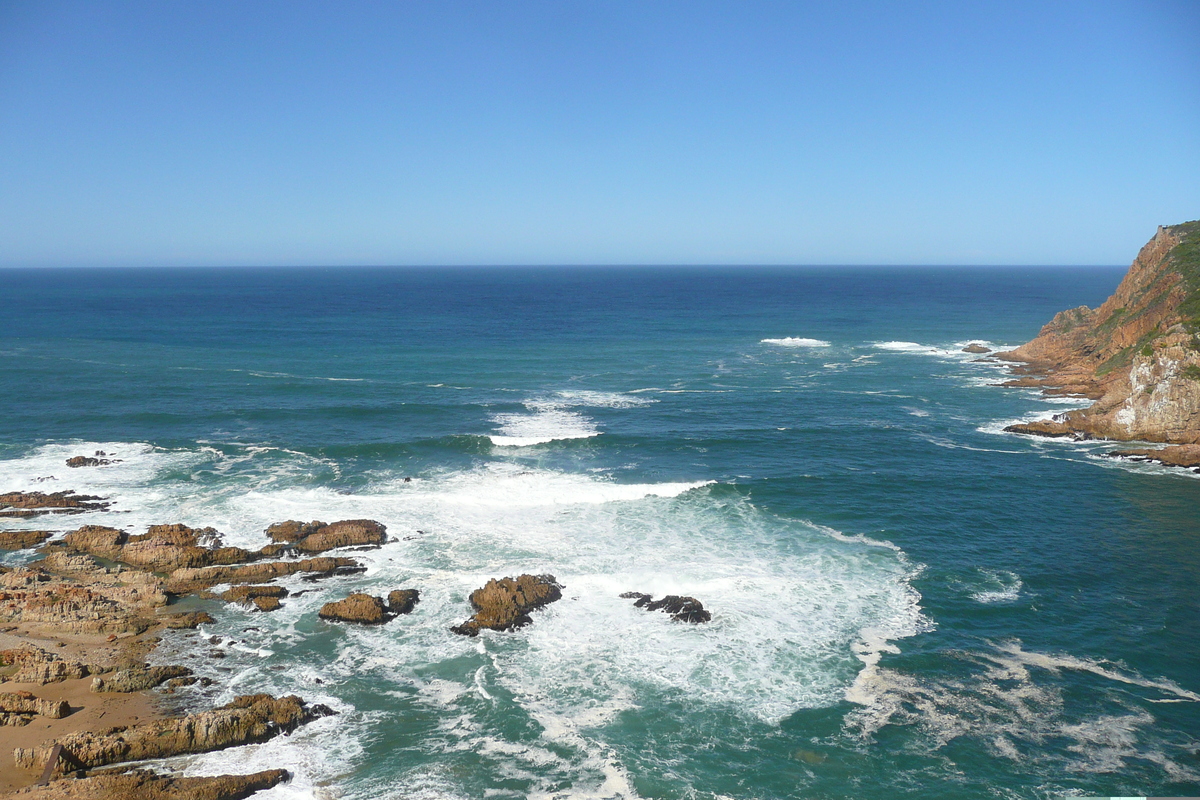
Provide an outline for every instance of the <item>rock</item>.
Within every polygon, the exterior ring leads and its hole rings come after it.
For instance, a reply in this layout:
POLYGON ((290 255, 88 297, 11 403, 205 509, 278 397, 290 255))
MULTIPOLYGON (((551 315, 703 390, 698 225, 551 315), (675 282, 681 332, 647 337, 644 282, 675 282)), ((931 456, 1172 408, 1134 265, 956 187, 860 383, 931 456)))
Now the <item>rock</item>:
POLYGON ((635 592, 626 592, 619 596, 623 598, 636 600, 635 607, 643 608, 648 611, 665 611, 674 621, 694 623, 703 623, 711 621, 711 615, 696 598, 686 596, 668 595, 657 601, 653 600, 651 595, 635 592))
POLYGON ((56 719, 65 718, 70 712, 69 704, 64 700, 53 701, 40 699, 29 692, 0 692, 0 712, 12 714, 31 714, 56 719))
POLYGON ((192 675, 191 669, 180 666, 157 666, 155 667, 134 667, 115 671, 107 675, 94 678, 90 690, 95 693, 130 693, 153 688, 171 679, 192 675))
POLYGON ((391 613, 395 615, 407 614, 411 612, 415 606, 419 601, 419 591, 415 589, 402 589, 390 592, 388 596, 388 607, 391 613))
POLYGON ((227 775, 203 777, 184 777, 164 775, 141 769, 127 772, 103 773, 73 780, 54 781, 45 786, 35 786, 12 793, 11 798, 23 800, 244 800, 259 791, 271 788, 290 779, 289 773, 281 768, 245 775, 227 775))
POLYGON ((216 565, 240 564, 260 558, 260 554, 235 547, 223 547, 218 532, 211 528, 193 529, 181 524, 150 526, 146 534, 132 536, 115 529, 98 526, 85 526, 63 538, 65 545, 72 550, 128 564, 141 569, 160 572, 216 565))
POLYGON ((83 456, 76 456, 66 460, 66 465, 73 468, 102 466, 112 464, 117 462, 108 459, 83 456))
POLYGON ((18 683, 31 683, 41 685, 86 677, 97 670, 90 665, 77 661, 60 659, 57 655, 30 645, 25 645, 18 648, 0 651, 0 665, 7 666, 15 665, 19 668, 7 680, 18 683))
POLYGON ((1012 370, 1021 377, 1009 385, 1040 388, 1047 392, 1081 395, 1096 400, 1092 406, 1067 412, 1052 425, 1040 426, 1030 423, 1014 427, 1016 432, 1040 435, 1149 441, 1183 445, 1200 443, 1200 262, 1200 221, 1160 228, 1154 237, 1143 247, 1116 291, 1097 309, 1081 307, 1060 312, 1044 326, 1036 338, 1013 351, 997 354, 997 358, 1020 364, 1012 370))
POLYGON ((529 612, 560 599, 562 587, 552 575, 535 575, 523 574, 516 578, 506 577, 499 580, 493 579, 470 595, 470 601, 477 613, 467 621, 450 629, 454 632, 462 635, 475 636, 484 628, 501 631, 506 631, 532 623, 529 612))
POLYGON ((49 635, 142 632, 150 627, 157 607, 165 605, 168 599, 155 577, 138 571, 112 575, 103 569, 94 567, 78 577, 63 577, 33 567, 15 569, 0 575, 0 623, 20 623, 42 629, 49 635))
POLYGON ((326 706, 307 706, 299 697, 291 696, 276 699, 264 694, 239 697, 221 708, 177 718, 158 720, 126 727, 113 728, 103 732, 83 731, 70 734, 32 748, 18 748, 13 752, 17 767, 23 769, 42 768, 55 744, 61 744, 80 762, 89 768, 145 759, 165 758, 177 755, 208 752, 246 744, 263 742, 317 718, 332 713, 326 706))
POLYGON ((282 586, 270 585, 237 585, 222 593, 219 598, 227 602, 235 602, 247 606, 254 605, 263 610, 273 610, 280 607, 279 599, 288 596, 288 590, 282 586), (258 603, 261 601, 274 600, 274 604, 265 603, 272 608, 264 608, 258 603))
POLYGON ((259 611, 268 612, 277 610, 283 606, 277 597, 261 596, 253 598, 252 603, 259 611))
POLYGON ((216 622, 215 618, 206 612, 201 611, 199 612, 191 612, 161 616, 159 619, 163 620, 166 627, 172 629, 194 629, 198 627, 202 624, 211 624, 216 622))
POLYGON ((16 550, 25 549, 37 546, 46 541, 52 534, 48 531, 31 531, 12 531, 0 532, 0 550, 16 550))
POLYGON ((50 513, 55 514, 69 514, 107 510, 111 505, 103 497, 76 494, 72 490, 48 494, 39 492, 14 492, 0 495, 0 517, 27 517, 50 513))
POLYGON ((982 354, 991 352, 991 349, 977 343, 972 343, 962 348, 962 352, 974 354, 982 354))
POLYGON ((373 596, 355 592, 343 600, 324 604, 318 613, 321 619, 368 624, 381 624, 388 621, 391 617, 381 597, 373 596))
POLYGON ((1200 445, 1177 445, 1156 449, 1140 449, 1116 451, 1106 454, 1110 457, 1126 458, 1156 462, 1166 466, 1179 467, 1200 467, 1200 445))
POLYGON ((319 521, 304 523, 288 521, 271 525, 266 532, 273 542, 289 544, 296 550, 302 553, 313 554, 347 546, 380 545, 387 541, 386 526, 371 520, 345 520, 326 525, 319 521))
POLYGON ((168 577, 166 588, 174 594, 183 594, 223 583, 264 583, 278 578, 297 573, 333 574, 341 569, 364 570, 356 560, 342 557, 319 557, 300 561, 264 562, 241 565, 226 565, 197 568, 184 568, 173 571, 168 577))
POLYGON ((1018 423, 1007 426, 1002 430, 1007 432, 1055 438, 1071 437, 1076 438, 1086 438, 1070 426, 1061 421, 1052 419, 1053 420, 1038 420, 1026 423, 1018 423))

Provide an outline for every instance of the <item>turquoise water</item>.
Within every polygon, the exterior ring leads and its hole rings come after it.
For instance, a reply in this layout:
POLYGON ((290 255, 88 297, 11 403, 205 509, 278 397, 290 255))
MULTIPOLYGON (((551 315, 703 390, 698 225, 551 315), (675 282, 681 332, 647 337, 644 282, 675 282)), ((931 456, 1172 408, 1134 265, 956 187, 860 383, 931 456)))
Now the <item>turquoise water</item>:
POLYGON ((969 340, 1010 347, 1029 339, 1059 309, 1102 302, 1122 277, 1119 269, 510 269, 1 271, 10 298, 0 322, 0 491, 73 489, 114 499, 110 512, 0 526, 68 529, 88 521, 131 528, 172 521, 218 527, 230 544, 259 547, 272 521, 370 517, 384 522, 395 541, 361 556, 366 574, 324 583, 285 582, 296 593, 273 615, 218 606, 213 645, 187 633, 171 633, 154 657, 169 662, 191 652, 218 685, 177 699, 197 709, 249 691, 294 692, 340 713, 266 745, 177 761, 193 774, 287 766, 295 780, 260 797, 1049 798, 1067 795, 1200 795, 1200 475, 1101 459, 1104 444, 1031 440, 1002 433, 1003 424, 1069 408, 1026 391, 993 387, 1004 371, 960 351, 969 340), (470 614, 466 596, 490 577, 550 571, 566 586, 563 600, 537 613, 530 628, 468 640, 447 631, 470 614), (318 621, 318 607, 355 589, 377 594, 411 585, 423 593, 415 614, 375 629, 351 629, 318 621), (695 595, 714 613, 710 625, 679 625, 617 597, 628 590, 695 595), (105 468, 68 470, 65 458, 102 449, 122 460, 105 468))

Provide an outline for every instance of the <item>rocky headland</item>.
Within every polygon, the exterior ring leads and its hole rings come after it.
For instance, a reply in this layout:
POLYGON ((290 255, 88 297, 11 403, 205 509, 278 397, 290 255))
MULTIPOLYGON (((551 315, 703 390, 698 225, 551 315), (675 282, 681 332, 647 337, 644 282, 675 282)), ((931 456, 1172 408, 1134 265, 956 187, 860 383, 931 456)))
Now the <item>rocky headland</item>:
POLYGON ((1016 377, 1002 385, 1038 389, 1048 393, 1093 399, 1092 406, 1059 414, 1050 419, 1010 425, 1007 431, 1029 435, 1159 443, 1168 445, 1160 449, 1139 448, 1111 454, 1158 461, 1173 466, 1200 467, 1200 220, 1161 228, 1141 250, 1114 294, 1095 310, 1084 306, 1059 312, 1033 340, 1011 351, 995 354, 999 359, 1020 364, 1012 369, 1016 377))

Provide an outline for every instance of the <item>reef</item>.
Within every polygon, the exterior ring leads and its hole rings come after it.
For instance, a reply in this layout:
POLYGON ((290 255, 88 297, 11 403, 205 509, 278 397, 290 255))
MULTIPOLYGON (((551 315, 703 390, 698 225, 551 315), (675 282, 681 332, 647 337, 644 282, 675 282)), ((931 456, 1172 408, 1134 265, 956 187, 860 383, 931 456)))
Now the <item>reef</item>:
POLYGON ((468 636, 477 636, 482 629, 506 631, 532 623, 529 612, 561 599, 561 586, 552 575, 538 575, 522 574, 515 578, 491 579, 487 584, 471 593, 469 600, 476 613, 470 619, 450 629, 455 633, 468 636))

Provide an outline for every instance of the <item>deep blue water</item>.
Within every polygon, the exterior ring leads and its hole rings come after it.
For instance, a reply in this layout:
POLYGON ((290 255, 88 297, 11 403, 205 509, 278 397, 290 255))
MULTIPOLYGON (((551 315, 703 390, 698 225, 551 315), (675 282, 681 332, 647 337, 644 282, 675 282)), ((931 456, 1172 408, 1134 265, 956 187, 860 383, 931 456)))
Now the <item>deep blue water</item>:
MULTIPOLYGON (((0 490, 73 489, 112 497, 114 511, 36 524, 215 525, 231 544, 262 545, 265 525, 284 519, 378 518, 395 541, 364 557, 369 572, 289 599, 271 616, 220 606, 210 633, 237 639, 223 659, 201 661, 219 685, 183 699, 197 708, 248 691, 292 692, 336 706, 339 715, 258 748, 179 762, 194 773, 288 766, 297 778, 263 797, 346 797, 1049 798, 1070 795, 1200 795, 1200 475, 1101 459, 1105 444, 1031 440, 999 432, 1005 421, 1064 409, 1030 392, 995 387, 1004 369, 960 351, 968 340, 1009 347, 1030 339, 1057 310, 1104 301, 1123 273, 1115 268, 608 268, 0 270, 7 298, 0 328, 0 490), (566 595, 519 632, 462 639, 447 630, 470 614, 466 596, 490 576, 551 571, 566 595), (380 593, 406 585, 422 589, 418 611, 378 629, 347 630, 316 620, 319 605, 354 589, 380 593), (696 595, 715 616, 708 626, 678 625, 616 597, 626 590, 696 595), (123 459, 110 467, 69 471, 64 458, 101 449, 123 459)), ((197 646, 180 633, 155 655, 165 661, 197 646)))

